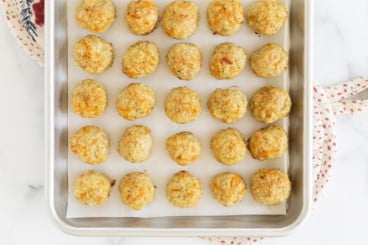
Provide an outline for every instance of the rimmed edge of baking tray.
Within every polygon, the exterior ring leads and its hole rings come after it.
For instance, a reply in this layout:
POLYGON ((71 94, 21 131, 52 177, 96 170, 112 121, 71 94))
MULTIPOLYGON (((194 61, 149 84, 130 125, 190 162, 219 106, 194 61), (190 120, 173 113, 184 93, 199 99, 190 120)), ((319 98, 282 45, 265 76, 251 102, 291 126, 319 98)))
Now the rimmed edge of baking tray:
MULTIPOLYGON (((46 191, 47 203, 49 211, 53 220, 60 229, 69 234, 83 236, 214 236, 242 236, 246 235, 251 236, 281 236, 286 235, 297 229, 306 219, 310 213, 312 200, 312 174, 311 170, 312 156, 312 74, 312 54, 313 42, 312 38, 313 18, 313 0, 304 0, 304 11, 298 14, 304 15, 303 22, 304 33, 303 50, 303 84, 304 88, 303 93, 303 146, 303 171, 302 175, 303 179, 303 190, 302 207, 294 220, 290 223, 281 227, 274 227, 268 226, 253 228, 249 227, 245 228, 227 228, 223 227, 201 228, 189 227, 177 228, 167 227, 163 228, 145 227, 147 228, 137 227, 133 228, 123 227, 85 227, 79 226, 62 216, 58 212, 55 205, 55 195, 60 194, 55 191, 55 172, 56 168, 55 161, 55 149, 60 146, 59 144, 68 140, 61 137, 56 142, 55 133, 57 126, 56 122, 58 115, 55 109, 59 102, 55 97, 55 86, 60 86, 60 84, 55 84, 56 73, 61 71, 55 70, 55 45, 54 41, 58 34, 55 28, 55 1, 46 1, 45 12, 46 10, 45 61, 45 137, 46 152, 45 156, 46 170, 46 191)), ((260 220, 263 216, 246 216, 251 220, 260 220)), ((186 217, 182 219, 183 223, 190 221, 191 217, 186 217)), ((242 216, 231 217, 232 220, 240 219, 242 216)), ((59 11, 58 16, 64 11, 59 11)), ((277 216, 272 218, 277 220, 277 216)), ((222 218, 226 221, 226 217, 222 218)))

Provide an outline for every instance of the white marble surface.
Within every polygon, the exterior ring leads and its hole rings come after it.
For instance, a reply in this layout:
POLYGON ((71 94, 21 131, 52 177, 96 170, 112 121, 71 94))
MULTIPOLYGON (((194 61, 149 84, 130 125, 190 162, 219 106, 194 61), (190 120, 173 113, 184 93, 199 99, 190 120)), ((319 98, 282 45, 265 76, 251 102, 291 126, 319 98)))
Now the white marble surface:
MULTIPOLYGON (((2 136, 0 142, 0 244, 103 244, 206 244, 208 242, 195 238, 79 238, 64 234, 55 227, 49 217, 44 199, 43 124, 43 70, 21 50, 11 35, 2 16, 0 16, 0 80, 2 87, 0 91, 0 101, 1 115, 0 125, 2 136)), ((368 212, 368 153, 367 149, 368 139, 368 130, 366 125, 368 114, 362 114, 353 118, 339 117, 337 124, 338 150, 336 166, 326 192, 318 207, 303 226, 289 237, 266 239, 263 244, 368 244, 367 224, 368 212)), ((368 30, 365 26, 368 21, 368 1, 364 0, 339 1, 333 0, 315 1, 315 47, 314 52, 315 80, 324 85, 330 85, 360 75, 368 75, 368 30)))

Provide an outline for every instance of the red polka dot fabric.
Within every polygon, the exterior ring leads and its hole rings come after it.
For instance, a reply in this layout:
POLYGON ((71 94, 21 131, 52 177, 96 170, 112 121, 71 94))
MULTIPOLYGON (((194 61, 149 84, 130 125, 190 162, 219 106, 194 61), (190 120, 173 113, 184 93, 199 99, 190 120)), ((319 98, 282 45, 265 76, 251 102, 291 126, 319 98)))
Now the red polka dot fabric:
POLYGON ((29 0, 25 1, 15 0, 0 0, 0 4, 5 15, 5 19, 12 33, 16 38, 21 47, 35 60, 42 66, 44 62, 44 45, 43 41, 44 37, 44 0, 29 0))

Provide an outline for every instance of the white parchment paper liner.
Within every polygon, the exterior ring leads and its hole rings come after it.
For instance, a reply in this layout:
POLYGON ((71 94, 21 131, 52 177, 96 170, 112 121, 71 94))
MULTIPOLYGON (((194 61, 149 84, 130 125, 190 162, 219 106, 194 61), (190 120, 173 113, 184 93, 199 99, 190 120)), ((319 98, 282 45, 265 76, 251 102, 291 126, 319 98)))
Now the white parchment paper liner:
MULTIPOLYGON (((206 17, 206 10, 210 1, 193 1, 199 6, 201 17, 198 30, 192 37, 181 41, 172 39, 165 35, 160 27, 148 36, 136 36, 130 33, 123 21, 128 1, 116 0, 117 16, 116 20, 107 32, 97 35, 113 44, 115 55, 113 67, 98 76, 91 76, 75 65, 72 56, 73 45, 80 39, 89 33, 78 26, 75 20, 75 10, 80 1, 68 0, 68 85, 69 95, 78 82, 87 78, 95 79, 105 86, 108 96, 108 107, 103 115, 95 119, 83 119, 72 112, 70 103, 68 109, 69 137, 82 126, 89 125, 97 125, 106 131, 110 139, 110 155, 105 163, 95 166, 88 165, 80 161, 69 149, 68 166, 68 200, 67 217, 147 217, 170 216, 195 216, 218 215, 263 214, 275 215, 286 213, 286 203, 270 207, 260 205, 254 201, 249 190, 244 200, 234 207, 229 208, 221 205, 211 196, 209 185, 211 179, 214 175, 226 171, 234 172, 242 176, 249 189, 249 181, 252 174, 260 168, 279 168, 283 171, 287 171, 288 165, 288 154, 277 160, 262 162, 252 159, 248 151, 245 160, 231 167, 226 167, 215 160, 210 149, 210 139, 217 131, 229 127, 233 127, 239 130, 246 140, 256 130, 267 125, 258 122, 247 112, 244 118, 230 126, 212 118, 206 106, 210 93, 217 88, 225 88, 233 86, 239 87, 249 99, 254 92, 263 86, 268 85, 278 86, 288 89, 289 83, 288 72, 276 79, 260 79, 253 74, 248 63, 244 72, 233 80, 219 81, 210 75, 208 64, 215 46, 223 42, 232 42, 244 48, 248 56, 263 45, 269 43, 278 43, 288 50, 289 44, 288 28, 284 28, 281 32, 272 37, 261 37, 252 32, 250 28, 243 24, 239 32, 231 37, 224 37, 213 35, 208 27, 206 17), (146 118, 132 122, 127 121, 120 117, 115 109, 115 104, 118 93, 131 82, 140 82, 152 88, 156 95, 156 104, 152 114, 146 118), (128 46, 140 40, 154 41, 159 46, 161 59, 158 71, 144 79, 130 79, 121 72, 121 60, 128 46), (103 172, 112 179, 117 179, 116 185, 112 188, 111 197, 101 207, 88 207, 76 201, 73 195, 74 182, 78 175, 89 169, 103 172), (179 86, 187 86, 194 90, 201 96, 203 112, 195 122, 183 125, 175 124, 167 118, 164 112, 164 100, 170 89, 179 86), (170 73, 165 57, 170 47, 177 42, 192 42, 198 45, 203 55, 203 66, 198 77, 189 82, 179 80, 170 73), (156 187, 156 197, 154 201, 139 211, 134 211, 123 204, 120 199, 118 188, 122 176, 133 171, 146 171, 151 177, 156 187), (170 176, 181 170, 187 170, 199 178, 203 186, 203 194, 201 202, 195 208, 183 209, 176 208, 169 203, 166 198, 166 185, 170 176), (132 164, 121 158, 117 151, 118 142, 125 128, 135 124, 146 125, 151 129, 154 143, 152 156, 142 164, 132 164), (203 147, 203 154, 197 162, 187 167, 182 167, 173 162, 169 157, 165 148, 165 141, 167 137, 181 131, 190 131, 199 137, 203 147)), ((170 0, 156 0, 160 15, 170 0)), ((276 122, 287 130, 288 126, 288 118, 276 122)), ((241 1, 246 9, 253 1, 241 1)))

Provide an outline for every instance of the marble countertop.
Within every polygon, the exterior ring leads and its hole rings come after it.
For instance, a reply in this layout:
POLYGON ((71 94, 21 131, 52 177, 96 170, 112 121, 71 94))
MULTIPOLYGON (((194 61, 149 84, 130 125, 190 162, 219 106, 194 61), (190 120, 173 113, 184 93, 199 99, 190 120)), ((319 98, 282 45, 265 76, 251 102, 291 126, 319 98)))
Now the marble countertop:
MULTIPOLYGON (((0 102, 2 114, 0 124, 3 131, 0 146, 0 229, 1 244, 78 244, 189 244, 207 244, 207 242, 198 238, 80 238, 65 234, 57 229, 49 216, 44 198, 44 142, 43 71, 18 45, 10 33, 3 17, 0 16, 0 42, 2 49, 0 57, 0 76, 3 87, 0 91, 0 102)), ((324 196, 317 207, 303 226, 290 236, 265 240, 263 244, 309 244, 368 244, 367 224, 368 212, 368 153, 366 146, 368 144, 367 113, 352 117, 339 117, 337 121, 337 137, 338 149, 336 165, 324 196)), ((323 86, 334 84, 358 76, 368 76, 368 29, 364 25, 368 20, 368 0, 350 0, 347 7, 347 1, 325 0, 315 2, 314 35, 315 39, 314 56, 314 79, 323 86)), ((368 99, 368 91, 364 96, 368 99)))

